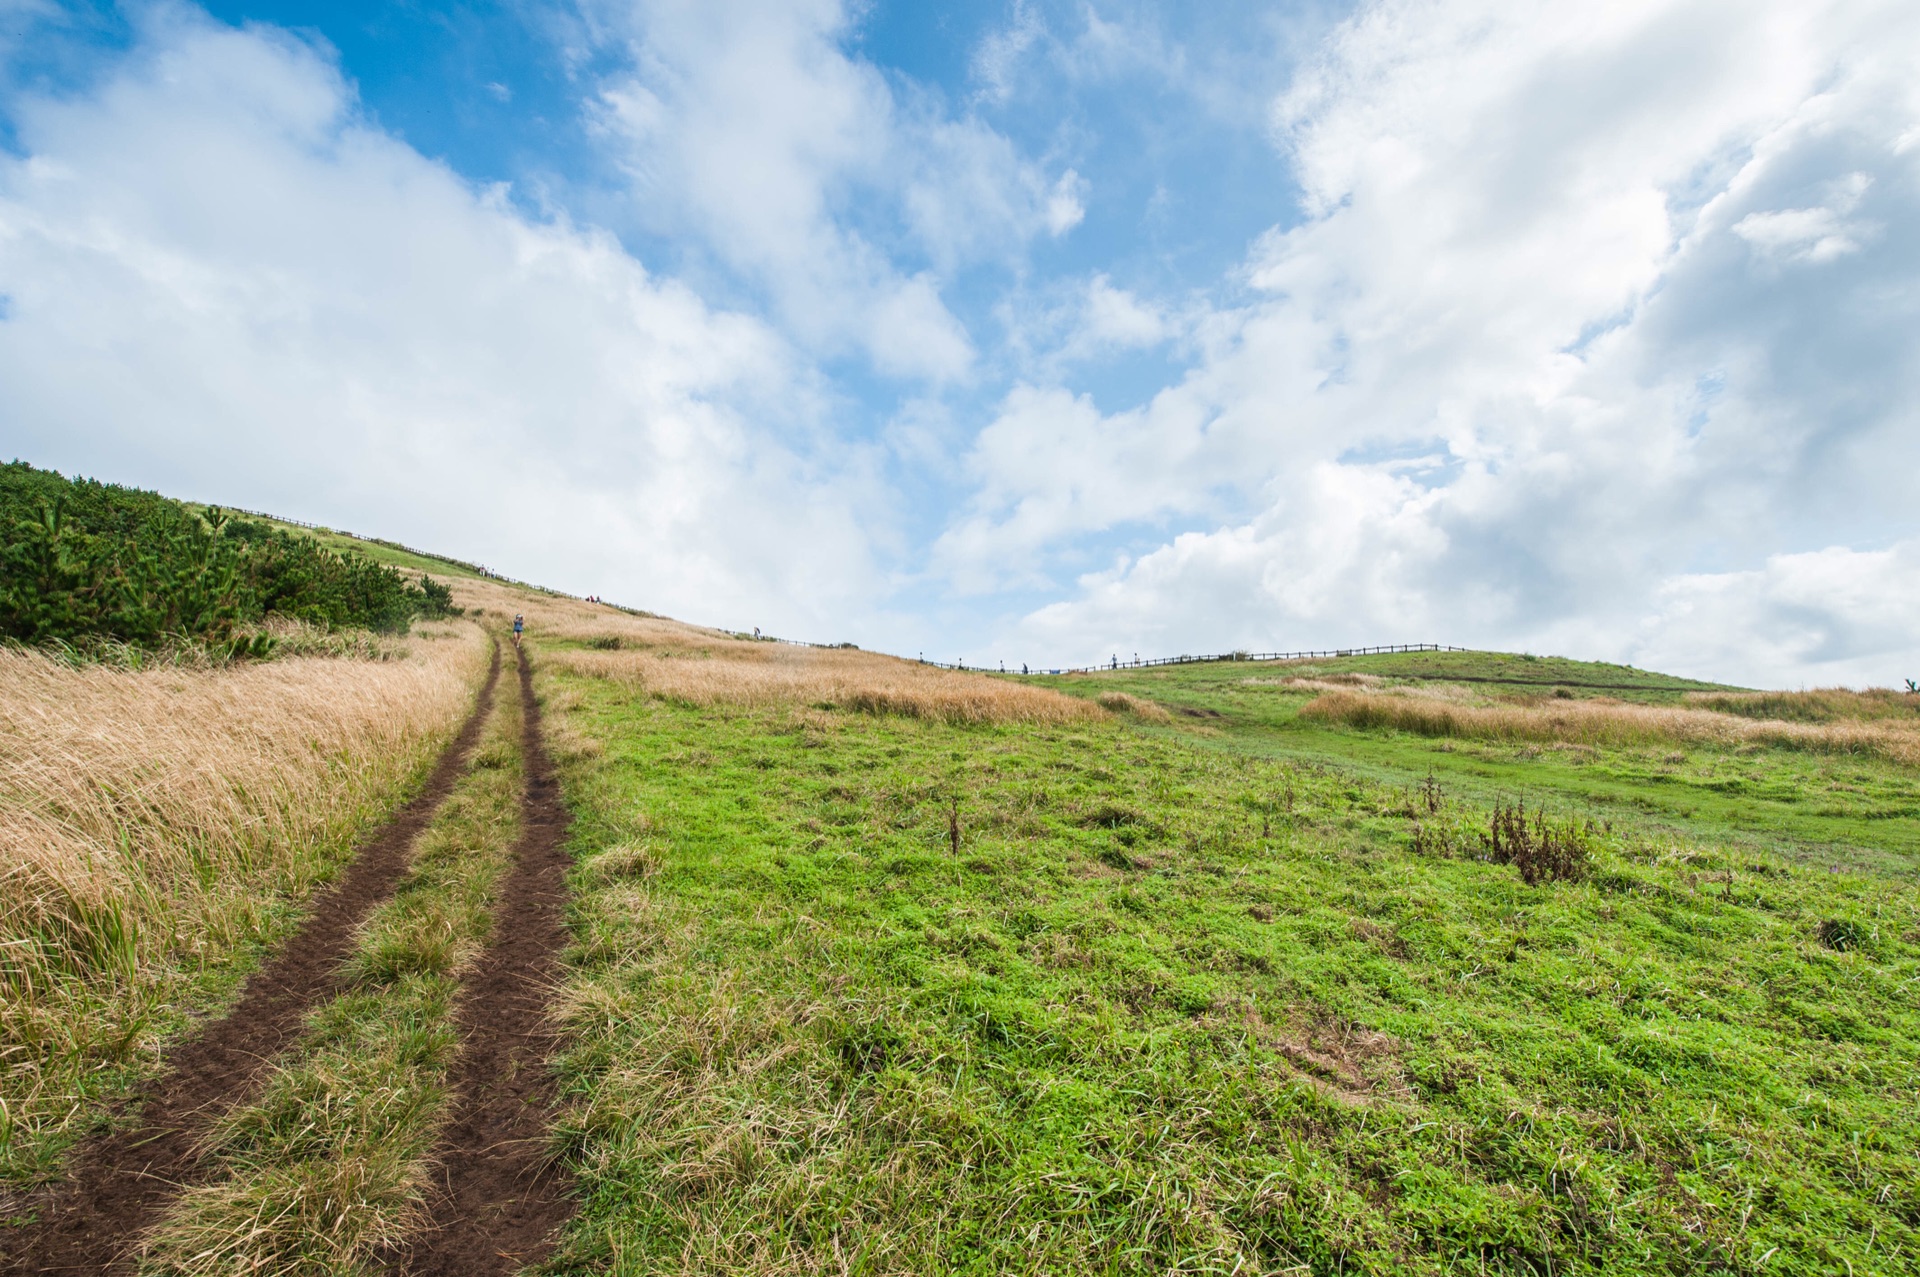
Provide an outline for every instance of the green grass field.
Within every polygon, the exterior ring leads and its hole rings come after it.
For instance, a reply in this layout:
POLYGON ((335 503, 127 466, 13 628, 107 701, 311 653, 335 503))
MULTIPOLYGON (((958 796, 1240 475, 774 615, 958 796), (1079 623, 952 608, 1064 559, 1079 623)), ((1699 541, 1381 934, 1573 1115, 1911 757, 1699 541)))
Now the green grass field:
POLYGON ((701 709, 551 667, 541 677, 576 818, 575 945, 562 1002, 572 1036, 564 1143, 585 1195, 555 1272, 1904 1273, 1920 1268, 1920 845, 1914 771, 1876 758, 1751 747, 1541 748, 1353 730, 1299 718, 1312 693, 1278 681, 1303 674, 1490 680, 1488 690, 1666 702, 1710 686, 1619 667, 1473 652, 1318 661, 1311 669, 1234 662, 1035 680, 1086 697, 1122 690, 1173 710, 1169 723, 1126 714, 1076 727, 966 726, 812 706, 701 709), (1490 806, 1517 799, 1579 821, 1594 864, 1587 880, 1529 886, 1478 850, 1490 806))
POLYGON ((1451 793, 1482 803, 1517 797, 1735 847, 1767 851, 1808 864, 1865 868, 1885 877, 1920 877, 1920 777, 1913 769, 1854 756, 1826 756, 1781 750, 1702 749, 1663 744, 1627 749, 1560 749, 1355 731, 1302 720, 1297 714, 1315 693, 1284 687, 1284 678, 1363 673, 1398 681, 1485 679, 1490 691, 1548 692, 1563 686, 1577 699, 1600 695, 1647 704, 1671 704, 1684 692, 1728 689, 1621 667, 1489 653, 1428 653, 1322 661, 1285 666, 1238 663, 1162 667, 1156 670, 1024 679, 1087 698, 1115 690, 1149 698, 1213 733, 1195 743, 1233 755, 1334 765, 1385 784, 1407 786, 1433 773, 1451 793), (1581 683, 1609 682, 1632 690, 1594 691, 1581 683))

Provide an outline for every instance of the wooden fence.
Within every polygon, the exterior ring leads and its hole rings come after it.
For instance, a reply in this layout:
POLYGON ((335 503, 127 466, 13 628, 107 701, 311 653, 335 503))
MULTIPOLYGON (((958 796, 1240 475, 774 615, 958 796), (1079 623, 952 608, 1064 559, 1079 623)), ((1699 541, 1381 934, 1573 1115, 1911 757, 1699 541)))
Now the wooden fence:
MULTIPOLYGON (((1263 662, 1334 658, 1393 653, 1469 651, 1474 649, 1438 644, 1421 643, 1277 652, 1252 652, 1244 650, 1214 655, 1185 655, 1121 661, 1116 657, 1108 662, 1078 667, 1036 668, 1033 673, 1055 675, 1219 662, 1263 662)), ((921 663, 947 669, 998 672, 995 666, 928 661, 921 657, 921 663)))

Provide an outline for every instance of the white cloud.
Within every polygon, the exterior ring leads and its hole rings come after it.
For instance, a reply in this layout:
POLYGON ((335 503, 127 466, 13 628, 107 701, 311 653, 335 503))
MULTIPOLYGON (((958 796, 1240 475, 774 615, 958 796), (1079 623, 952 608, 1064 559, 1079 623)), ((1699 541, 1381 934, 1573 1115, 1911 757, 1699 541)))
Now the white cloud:
POLYGON ((1088 285, 1082 331, 1087 341, 1098 345, 1131 348, 1151 347, 1167 339, 1173 327, 1166 316, 1128 290, 1114 287, 1107 275, 1095 275, 1088 285))
MULTIPOLYGON (((1014 397, 974 452, 981 495, 941 548, 955 580, 977 580, 993 563, 1044 561, 1090 536, 1167 518, 1211 525, 1084 581, 1078 595, 1032 614, 1022 632, 1089 657, 1111 650, 1422 640, 1553 645, 1600 658, 1653 650, 1688 668, 1813 669, 1823 659, 1789 642, 1743 665, 1696 620, 1715 606, 1737 627, 1736 595, 1698 582, 1766 574, 1808 552, 1870 554, 1911 528, 1911 481, 1889 477, 1887 461, 1920 439, 1920 245, 1888 230, 1920 219, 1920 157, 1902 146, 1920 115, 1908 72, 1920 55, 1920 13, 1894 3, 1640 3, 1544 7, 1501 0, 1395 0, 1363 7, 1275 105, 1274 124, 1303 191, 1305 217, 1264 236, 1245 263, 1255 303, 1198 319, 1194 370, 1139 409, 1100 415, 1083 398, 1037 386, 1014 397), (1823 269, 1782 274, 1789 259, 1823 269), (1683 626, 1672 600, 1692 598, 1683 626)), ((1912 657, 1920 641, 1886 626, 1854 629, 1849 670, 1912 657)))
POLYGON ((1046 208, 1046 221, 1049 232, 1057 238, 1078 225, 1085 218, 1084 198, 1088 183, 1074 170, 1069 167, 1055 184, 1048 198, 1046 208))
POLYGON ((1732 233, 1751 244, 1763 257, 1820 264, 1859 250, 1865 241, 1878 233, 1880 227, 1847 219, 1873 181, 1868 174, 1855 172, 1831 184, 1831 200, 1822 206, 1750 213, 1731 226, 1732 233))
POLYGON ((715 311, 684 288, 652 276, 606 234, 527 220, 498 192, 478 191, 361 120, 339 74, 305 45, 265 29, 237 32, 177 9, 150 10, 134 51, 85 98, 12 102, 24 158, 0 158, 0 287, 13 301, 0 333, 0 446, 35 462, 399 536, 546 582, 701 618, 835 633, 876 589, 869 537, 883 515, 859 454, 822 433, 818 391, 778 337, 757 320, 715 311))
POLYGON ((1015 0, 1007 26, 988 33, 975 49, 971 62, 972 73, 984 99, 995 102, 1004 102, 1012 96, 1014 77, 1023 58, 1046 34, 1046 26, 1029 0, 1015 0))
POLYGON ((631 68, 609 80, 602 93, 604 127, 623 144, 641 215, 661 231, 705 240, 722 261, 769 291, 778 320, 810 348, 828 354, 864 349, 884 373, 940 381, 964 376, 975 360, 972 341, 941 299, 942 277, 966 262, 1011 254, 1044 229, 1059 235, 1078 219, 1078 178, 1070 174, 1052 186, 1000 135, 974 118, 954 118, 932 99, 899 100, 880 71, 840 47, 851 17, 842 0, 641 0, 599 6, 609 27, 629 40, 631 68))
POLYGON ((1920 631, 1920 542, 1908 540, 1883 550, 1861 551, 1841 546, 1803 553, 1769 556, 1761 567, 1741 572, 1681 575, 1667 582, 1660 591, 1658 612, 1646 622, 1644 635, 1634 646, 1635 662, 1647 667, 1718 676, 1755 686, 1899 685, 1904 678, 1920 678, 1913 636, 1920 631))

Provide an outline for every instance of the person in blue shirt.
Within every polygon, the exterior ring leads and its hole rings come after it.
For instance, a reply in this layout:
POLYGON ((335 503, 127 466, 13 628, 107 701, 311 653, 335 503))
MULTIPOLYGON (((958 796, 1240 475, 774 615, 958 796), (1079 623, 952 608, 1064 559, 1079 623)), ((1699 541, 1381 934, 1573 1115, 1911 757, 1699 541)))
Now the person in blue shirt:
POLYGON ((524 620, 522 614, 516 614, 513 621, 513 631, 514 641, 517 646, 520 642, 524 624, 524 620))

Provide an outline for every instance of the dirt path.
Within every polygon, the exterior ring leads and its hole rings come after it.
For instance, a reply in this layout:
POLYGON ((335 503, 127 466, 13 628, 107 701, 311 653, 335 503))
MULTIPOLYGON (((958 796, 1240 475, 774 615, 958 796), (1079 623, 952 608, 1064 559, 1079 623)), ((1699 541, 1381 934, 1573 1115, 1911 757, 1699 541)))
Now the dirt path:
POLYGON ((464 1049, 451 1074, 455 1108, 433 1156, 439 1182, 430 1196, 428 1222, 391 1265, 396 1271, 421 1277, 488 1277, 513 1273, 548 1254, 558 1227, 572 1211, 566 1176, 550 1157, 548 1137, 554 1086, 546 1064, 558 1045, 548 1010, 567 934, 564 922, 567 814, 543 741, 529 666, 523 649, 518 659, 527 775, 521 843, 494 916, 492 941, 466 981, 458 1015, 464 1049))
POLYGON ((138 1123, 80 1144, 70 1160, 66 1181, 40 1198, 38 1222, 0 1235, 0 1271, 9 1274, 104 1274, 123 1262, 166 1202, 195 1176, 195 1145, 214 1114, 243 1098, 273 1058, 293 1043, 310 1008, 334 987, 336 971, 349 949, 357 926, 394 888, 408 861, 408 849, 453 787, 491 709, 502 659, 496 642, 489 673, 472 714, 437 762, 423 790, 396 812, 355 857, 338 883, 317 898, 307 921, 247 983, 234 1009, 167 1052, 163 1072, 143 1093, 138 1123))

